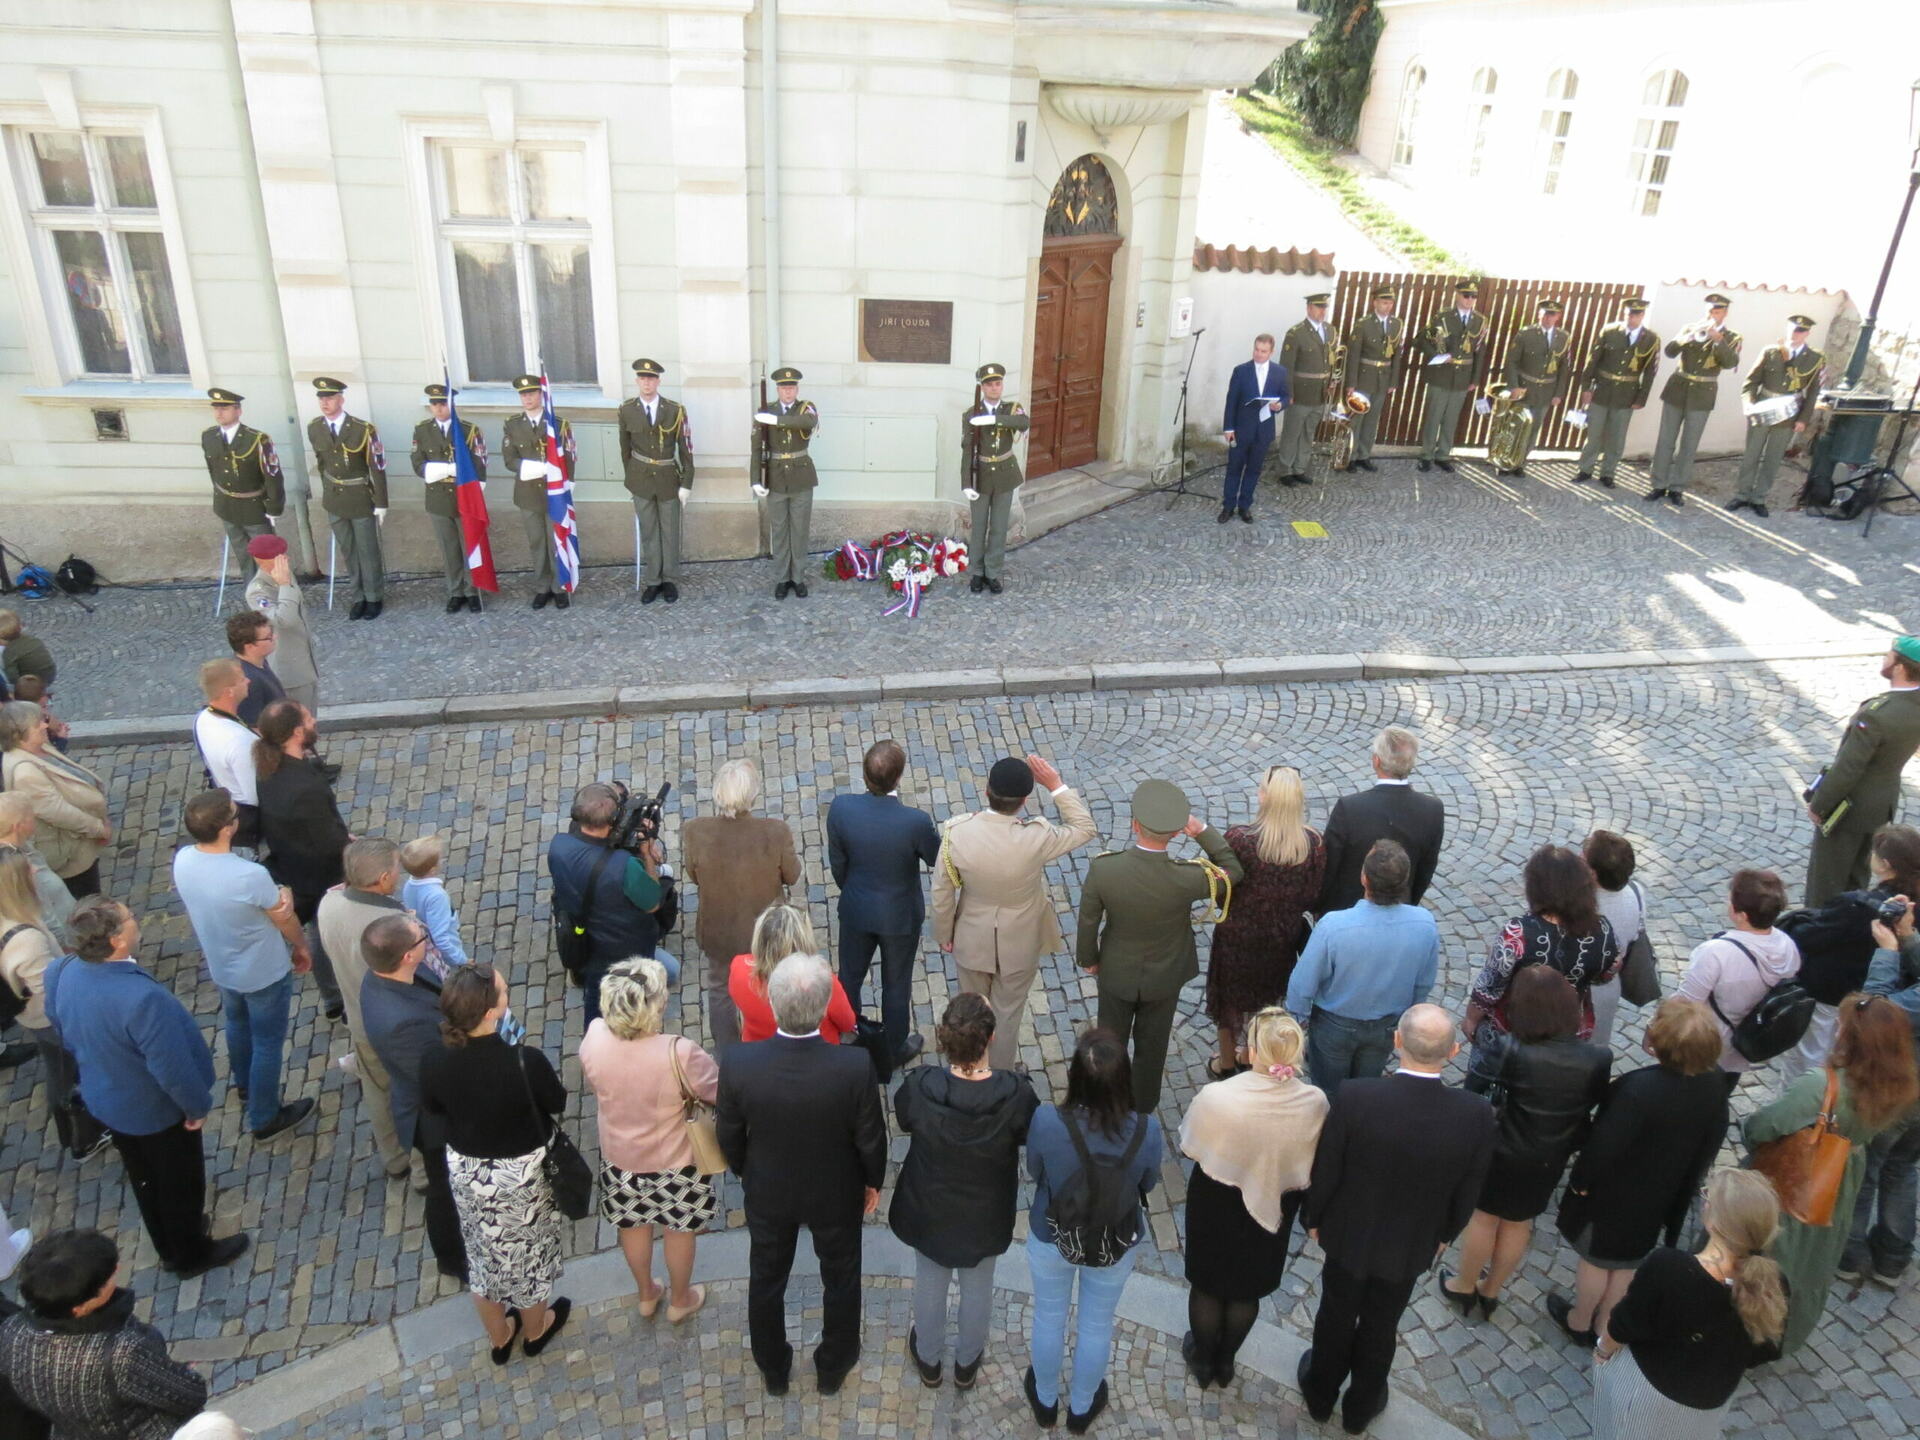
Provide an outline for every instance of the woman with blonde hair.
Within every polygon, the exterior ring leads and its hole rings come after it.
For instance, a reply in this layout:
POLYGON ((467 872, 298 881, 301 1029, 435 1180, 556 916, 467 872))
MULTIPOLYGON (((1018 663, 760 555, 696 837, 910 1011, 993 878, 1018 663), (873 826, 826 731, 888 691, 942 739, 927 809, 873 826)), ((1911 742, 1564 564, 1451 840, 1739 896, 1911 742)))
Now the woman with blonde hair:
POLYGON ((1280 1285, 1295 1217, 1309 1180, 1314 1153, 1330 1105, 1325 1095, 1304 1078, 1305 1035, 1299 1023, 1278 1005, 1262 1008, 1247 1021, 1245 1042, 1250 1068, 1226 1080, 1199 1089, 1179 1132, 1182 1152, 1194 1160, 1187 1191, 1185 1276, 1189 1284, 1189 1331, 1182 1348, 1192 1375, 1202 1387, 1232 1383, 1235 1357, 1257 1317, 1260 1301, 1280 1285))
POLYGON ((1256 818, 1252 824, 1228 828, 1225 838, 1244 868, 1244 878, 1234 885, 1228 916, 1214 928, 1206 985, 1206 1009, 1218 1028, 1218 1056, 1206 1067, 1215 1080, 1234 1074, 1245 1018, 1284 998, 1305 934, 1305 914, 1320 892, 1327 858, 1321 834, 1306 824, 1306 801, 1300 772, 1292 766, 1270 766, 1258 790, 1256 818))
POLYGON ((1731 1400, 1746 1369, 1779 1357, 1788 1308, 1781 1267, 1766 1253, 1775 1242, 1781 1218, 1776 1195, 1767 1179, 1750 1170, 1720 1169, 1704 1188, 1703 1222, 1707 1238, 1698 1255, 1663 1247, 1649 1253, 1608 1319, 1595 1350, 1593 1429, 1597 1440, 1710 1440, 1721 1435, 1731 1400))
MULTIPOLYGON (((810 920, 804 910, 788 904, 767 906, 753 925, 751 950, 733 958, 728 988, 729 996, 739 1015, 741 1041, 750 1042, 771 1038, 778 1028, 766 989, 776 966, 792 954, 819 954, 810 920)), ((856 1014, 837 975, 833 981, 831 999, 819 1033, 830 1044, 838 1044, 841 1036, 856 1029, 856 1014)))
POLYGON ((639 958, 615 963, 600 983, 601 1017, 590 1023, 580 1049, 581 1071, 597 1097, 601 1163, 598 1187, 602 1217, 618 1229, 620 1246, 639 1287, 641 1316, 651 1319, 665 1297, 668 1320, 677 1325, 704 1305, 705 1288, 691 1284, 698 1232, 712 1224, 720 1211, 715 1181, 699 1173, 684 1118, 688 1095, 710 1106, 717 1097, 718 1068, 712 1057, 690 1038, 660 1033, 669 993, 666 969, 655 959, 639 958), (664 1291, 652 1278, 654 1228, 662 1229, 669 1285, 664 1291))
POLYGON ((77 902, 62 880, 54 872, 35 845, 38 823, 31 799, 18 793, 0 791, 0 846, 8 846, 26 855, 33 868, 35 887, 40 899, 42 919, 48 930, 56 936, 61 936, 77 902))
POLYGON ((16 1019, 42 1060, 49 1106, 60 1142, 77 1159, 85 1159, 105 1147, 110 1137, 85 1109, 71 1104, 78 1078, 77 1065, 46 1013, 43 977, 48 965, 66 951, 45 920, 30 855, 12 846, 0 847, 0 981, 25 1003, 16 1019))

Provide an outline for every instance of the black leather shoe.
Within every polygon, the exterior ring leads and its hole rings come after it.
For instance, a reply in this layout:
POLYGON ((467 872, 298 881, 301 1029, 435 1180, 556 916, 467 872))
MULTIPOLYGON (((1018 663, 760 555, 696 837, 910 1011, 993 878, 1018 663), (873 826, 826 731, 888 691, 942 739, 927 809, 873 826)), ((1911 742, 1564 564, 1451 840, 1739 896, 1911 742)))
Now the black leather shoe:
POLYGON ((1085 1434, 1095 1420, 1107 1407, 1109 1398, 1108 1384, 1104 1379, 1099 1386, 1088 1410, 1081 1415, 1070 1411, 1067 1422, 1067 1430, 1073 1434, 1085 1434))
POLYGON ((1582 484, 1590 482, 1593 478, 1589 472, 1582 471, 1575 474, 1572 478, 1573 483, 1582 484))
POLYGON ((928 1388, 938 1388, 942 1383, 944 1367, 940 1364, 929 1364, 920 1358, 917 1349, 917 1328, 910 1327, 907 1345, 909 1356, 924 1386, 928 1388))
POLYGON ((971 577, 969 584, 970 593, 982 593, 986 588, 986 583, 983 576, 976 574, 971 577))
POLYGON ((252 1138, 257 1141, 265 1141, 298 1125, 312 1113, 316 1102, 310 1098, 304 1098, 293 1102, 283 1104, 278 1113, 267 1125, 252 1131, 252 1138))
POLYGON ((661 588, 663 600, 669 604, 676 603, 679 597, 677 586, 671 582, 664 582, 661 588))
POLYGON ((1723 502, 1723 509, 1729 513, 1735 513, 1750 503, 1738 498, 1723 502))
POLYGON ((1603 476, 1599 478, 1599 484, 1604 488, 1612 489, 1616 488, 1616 482, 1614 478, 1610 476, 1603 476))
POLYGON ((348 615, 349 621, 359 621, 365 617, 366 601, 356 601, 351 605, 348 615))
POLYGON ((384 600, 373 600, 366 602, 365 618, 370 620, 379 618, 384 610, 384 600))
POLYGON ((477 614, 482 612, 482 603, 478 594, 474 594, 466 597, 466 607, 472 612, 477 614))
POLYGON ((531 608, 537 610, 543 609, 555 599, 552 591, 542 591, 535 595, 531 602, 531 608))
POLYGON ((1520 478, 1532 478, 1529 471, 1526 466, 1522 465, 1513 469, 1509 472, 1513 477, 1520 478))
POLYGON ((1235 512, 1230 508, 1223 507, 1218 513, 1216 520, 1217 524, 1223 525, 1229 522, 1235 512))
POLYGON ((1463 1317, 1471 1319, 1475 1308, 1475 1291, 1460 1292, 1452 1288, 1449 1282, 1456 1278, 1455 1273, 1442 1266, 1436 1284, 1436 1289, 1445 1302, 1463 1317))
POLYGON ((1213 1383, 1213 1374, 1211 1367, 1201 1362, 1198 1356, 1198 1347, 1194 1335, 1189 1331, 1184 1335, 1181 1346, 1181 1352, 1193 1380, 1204 1390, 1213 1383))
POLYGON ((179 1267, 162 1266, 181 1279, 190 1279, 230 1264, 246 1252, 250 1245, 250 1238, 243 1233, 208 1242, 209 1247, 201 1259, 191 1264, 179 1267))
POLYGON ((1770 513, 1769 508, 1765 502, 1750 502, 1750 507, 1757 516, 1762 519, 1769 518, 1770 513))
POLYGON ((1641 498, 1648 502, 1655 502, 1665 497, 1669 492, 1664 489, 1652 489, 1646 495, 1641 498))
POLYGON ((971 1389, 976 1382, 979 1370, 984 1358, 984 1352, 971 1363, 963 1365, 956 1360, 954 1365, 953 1376, 956 1388, 963 1390, 971 1389))
POLYGON ((640 597, 642 604, 652 604, 660 595, 662 586, 655 584, 644 588, 640 597))
POLYGON ((925 1044, 924 1038, 920 1033, 916 1032, 908 1035, 893 1059, 896 1070, 917 1057, 923 1052, 925 1044))
POLYGON ((989 576, 986 581, 987 588, 990 594, 999 595, 1003 593, 1003 586, 1000 580, 989 576))
POLYGON ((808 598, 809 590, 806 582, 795 582, 792 585, 793 594, 798 598, 808 598))
POLYGON ((1429 460, 1422 458, 1417 461, 1416 467, 1419 472, 1425 473, 1431 470, 1432 464, 1429 460))
POLYGON ((1324 1405, 1316 1405, 1307 1394, 1307 1378, 1312 1364, 1312 1352, 1310 1348, 1302 1354, 1298 1363, 1296 1373, 1297 1382, 1309 1415, 1315 1422, 1324 1423, 1330 1419, 1333 1407, 1331 1401, 1324 1405))
POLYGON ((1371 473, 1375 471, 1376 468, 1370 459, 1357 459, 1352 462, 1351 468, 1360 470, 1371 473))
POLYGON ((1023 1378, 1024 1393, 1036 1422, 1044 1429, 1050 1429, 1058 1423, 1059 1406, 1057 1401, 1051 1405, 1043 1405, 1038 1399, 1036 1382, 1032 1368, 1028 1367, 1023 1378))
POLYGON ((537 1357, 565 1326, 571 1311, 571 1300, 567 1297, 559 1297, 550 1302, 550 1322, 545 1332, 536 1339, 523 1340, 523 1354, 530 1358, 537 1357))
POLYGON ((768 1372, 762 1371, 763 1383, 769 1395, 777 1398, 785 1396, 788 1392, 790 1384, 790 1376, 786 1374, 775 1375, 768 1372))
POLYGON ((1293 476, 1292 483, 1298 486, 1311 486, 1314 482, 1311 476, 1304 473, 1298 473, 1293 476))
POLYGON ((1664 492, 1664 500, 1676 509, 1684 507, 1684 496, 1682 491, 1670 489, 1664 492))
POLYGON ((1250 508, 1243 508, 1238 511, 1238 517, 1242 523, 1249 524, 1253 523, 1253 515, 1250 508))
POLYGON ((1372 1422, 1380 1416, 1387 1407, 1388 1401, 1384 1398, 1364 1414, 1354 1413, 1342 1413, 1342 1427, 1345 1433, 1352 1435, 1363 1434, 1372 1422))
POLYGON ((792 587, 792 583, 784 580, 777 583, 773 591, 775 599, 784 599, 787 593, 792 587))
POLYGON ((500 1346, 490 1346, 490 1360, 496 1366, 504 1366, 511 1358, 515 1340, 519 1337, 521 1330, 519 1309, 510 1306, 505 1309, 505 1317, 511 1326, 508 1340, 500 1346))
POLYGON ((555 608, 563 610, 570 608, 571 598, 569 593, 561 591, 553 593, 553 601, 555 608))
POLYGON ((860 1357, 857 1349, 854 1355, 844 1366, 832 1372, 821 1370, 817 1371, 817 1387, 820 1395, 831 1396, 837 1394, 843 1386, 846 1379, 857 1365, 860 1357))
POLYGON ((345 1016, 344 1003, 336 1003, 325 1007, 324 1012, 325 1018, 331 1021, 339 1021, 345 1016))
POLYGON ((1437 468, 1446 473, 1454 473, 1454 465, 1450 460, 1444 459, 1436 459, 1433 463, 1437 468))
POLYGON ((467 600, 465 596, 456 596, 451 598, 446 602, 445 613, 449 615, 462 612, 466 608, 467 600))

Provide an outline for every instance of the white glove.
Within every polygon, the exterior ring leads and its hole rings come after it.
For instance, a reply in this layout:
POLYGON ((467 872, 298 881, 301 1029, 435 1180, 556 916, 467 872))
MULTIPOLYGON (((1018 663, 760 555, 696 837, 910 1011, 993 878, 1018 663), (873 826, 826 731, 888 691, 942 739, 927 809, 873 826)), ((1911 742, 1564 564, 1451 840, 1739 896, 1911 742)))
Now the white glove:
POLYGON ((770 493, 768 487, 755 482, 752 486, 753 493, 759 498, 766 498, 770 493))
POLYGON ((991 414, 980 414, 970 417, 969 423, 976 427, 988 427, 996 424, 998 416, 991 414))
POLYGON ((383 521, 387 511, 387 507, 375 507, 374 514, 376 521, 383 521))
POLYGON ((1492 408, 1491 404, 1487 398, 1483 396, 1476 399, 1474 407, 1476 414, 1484 416, 1490 413, 1492 408))
POLYGON ((754 420, 758 423, 771 426, 776 424, 778 417, 771 412, 760 411, 755 413, 754 420))
POLYGON ((689 500, 692 493, 689 487, 682 486, 678 488, 677 494, 679 501, 683 504, 689 500))
POLYGON ((429 461, 423 467, 423 479, 429 483, 440 482, 454 478, 457 473, 456 466, 451 462, 429 461))
POLYGON ((546 463, 542 460, 529 460, 521 461, 519 469, 519 479, 523 481, 545 481, 547 468, 546 463))
POLYGON ((981 497, 981 493, 977 489, 969 488, 963 488, 963 494, 969 502, 973 502, 978 501, 981 497))
POLYGON ((565 478, 565 470, 557 464, 545 463, 542 468, 545 479, 562 482, 565 478))

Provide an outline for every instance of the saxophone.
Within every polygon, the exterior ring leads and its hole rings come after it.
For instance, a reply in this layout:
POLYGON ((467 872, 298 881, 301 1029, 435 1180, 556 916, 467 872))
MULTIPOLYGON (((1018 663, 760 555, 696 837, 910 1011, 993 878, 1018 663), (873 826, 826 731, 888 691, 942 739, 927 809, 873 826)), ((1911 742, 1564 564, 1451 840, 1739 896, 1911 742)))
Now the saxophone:
POLYGON ((1492 414, 1488 453, 1489 462, 1498 470, 1518 470, 1526 460, 1528 435, 1532 425, 1532 414, 1525 405, 1514 399, 1509 386, 1497 384, 1488 388, 1492 403, 1492 414))

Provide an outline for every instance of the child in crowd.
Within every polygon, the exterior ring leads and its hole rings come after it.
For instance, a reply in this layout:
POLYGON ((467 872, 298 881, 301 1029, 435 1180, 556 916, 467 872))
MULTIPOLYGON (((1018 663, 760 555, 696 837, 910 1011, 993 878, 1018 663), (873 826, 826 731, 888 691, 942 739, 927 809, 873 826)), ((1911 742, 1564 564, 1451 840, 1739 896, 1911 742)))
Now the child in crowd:
POLYGON ((458 921, 440 873, 445 851, 444 841, 439 836, 429 834, 406 842, 400 849, 401 862, 409 877, 402 889, 400 900, 426 927, 443 964, 448 967, 469 963, 460 939, 458 921))

